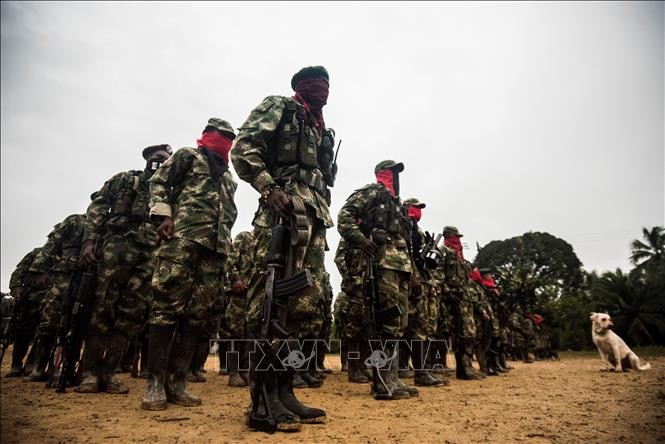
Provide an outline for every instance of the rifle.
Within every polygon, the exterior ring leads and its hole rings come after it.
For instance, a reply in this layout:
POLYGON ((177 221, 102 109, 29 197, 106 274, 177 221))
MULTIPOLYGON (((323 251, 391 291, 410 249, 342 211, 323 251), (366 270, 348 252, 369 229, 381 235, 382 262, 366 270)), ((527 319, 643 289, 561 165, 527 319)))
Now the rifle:
POLYGON ((335 182, 338 169, 337 163, 337 159, 340 148, 342 142, 341 138, 337 146, 333 160, 331 167, 331 175, 330 186, 333 187, 335 182))
POLYGON ((437 248, 443 233, 439 233, 435 238, 428 232, 426 232, 426 241, 419 253, 419 260, 423 267, 430 270, 436 269, 442 257, 441 251, 437 248))
MULTIPOLYGON (((65 393, 67 382, 73 382, 76 376, 77 366, 80 360, 81 345, 85 337, 86 331, 91 318, 95 300, 95 292, 97 284, 97 264, 91 264, 85 268, 81 274, 78 284, 70 295, 65 308, 63 300, 63 317, 65 321, 61 333, 60 341, 62 345, 62 351, 61 370, 56 387, 56 393, 65 393)), ((95 248, 96 256, 99 256, 99 249, 101 245, 101 237, 97 237, 95 248)))
MULTIPOLYGON (((288 298, 313 285, 310 269, 305 269, 293 274, 292 265, 292 247, 307 245, 309 241, 308 226, 305 207, 301 199, 291 196, 295 214, 287 223, 278 217, 272 231, 272 235, 267 256, 268 275, 266 279, 264 301, 262 306, 260 336, 257 345, 270 364, 279 362, 276 351, 281 340, 291 338, 291 333, 286 329, 288 298)), ((248 424, 250 428, 269 433, 275 433, 277 426, 268 402, 267 369, 259 370, 253 366, 252 370, 255 382, 250 391, 252 402, 252 410, 248 417, 248 424), (259 413, 260 406, 264 408, 265 414, 259 413)))

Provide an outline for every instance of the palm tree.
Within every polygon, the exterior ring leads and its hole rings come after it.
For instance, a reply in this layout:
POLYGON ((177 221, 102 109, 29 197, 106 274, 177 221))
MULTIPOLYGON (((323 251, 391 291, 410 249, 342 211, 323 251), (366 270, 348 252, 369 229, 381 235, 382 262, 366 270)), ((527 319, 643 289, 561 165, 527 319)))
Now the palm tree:
POLYGON ((642 228, 643 237, 646 242, 635 239, 631 245, 632 249, 632 253, 630 258, 633 264, 640 269, 648 269, 654 267, 662 261, 665 256, 665 228, 661 226, 654 226, 650 230, 645 227, 642 228))

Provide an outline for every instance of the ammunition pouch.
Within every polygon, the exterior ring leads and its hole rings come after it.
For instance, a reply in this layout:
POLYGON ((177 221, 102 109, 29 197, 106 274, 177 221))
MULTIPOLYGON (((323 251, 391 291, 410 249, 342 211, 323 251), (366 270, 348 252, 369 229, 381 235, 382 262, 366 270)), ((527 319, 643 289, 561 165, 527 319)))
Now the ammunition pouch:
POLYGON ((313 188, 320 194, 325 197, 327 190, 326 180, 325 182, 323 175, 320 170, 316 169, 305 169, 299 168, 297 172, 295 177, 297 181, 305 184, 313 188))
POLYGON ((314 129, 306 126, 304 122, 304 109, 298 106, 294 101, 290 100, 287 104, 278 128, 278 144, 276 158, 276 166, 297 164, 307 168, 318 168, 317 143, 318 136, 314 129))

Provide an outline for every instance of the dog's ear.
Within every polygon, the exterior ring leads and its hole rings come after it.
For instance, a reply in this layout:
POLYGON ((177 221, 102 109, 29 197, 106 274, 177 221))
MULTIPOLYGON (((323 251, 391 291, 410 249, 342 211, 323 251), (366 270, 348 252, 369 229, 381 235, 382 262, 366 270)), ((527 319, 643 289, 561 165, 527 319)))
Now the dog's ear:
POLYGON ((594 321, 597 316, 597 313, 595 312, 591 312, 590 319, 590 320, 594 321))

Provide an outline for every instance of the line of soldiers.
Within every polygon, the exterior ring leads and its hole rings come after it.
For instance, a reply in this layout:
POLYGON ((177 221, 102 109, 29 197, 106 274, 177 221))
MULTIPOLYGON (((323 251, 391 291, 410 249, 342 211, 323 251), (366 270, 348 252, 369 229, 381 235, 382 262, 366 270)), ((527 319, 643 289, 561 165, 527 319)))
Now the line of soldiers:
MULTIPOLYGON (((268 432, 298 430, 304 425, 326 421, 326 411, 300 403, 293 387, 320 387, 325 377, 323 342, 329 338, 333 321, 331 310, 333 291, 324 264, 326 230, 334 225, 329 206, 337 171, 334 131, 326 127, 322 110, 328 99, 329 74, 321 65, 303 68, 292 77, 293 97, 267 96, 249 115, 236 134, 230 123, 218 118, 209 119, 195 148, 184 147, 174 153, 166 144, 144 148, 145 169, 118 173, 93 194, 86 214, 72 214, 54 228, 43 247, 34 250, 19 263, 10 285, 27 328, 17 328, 10 377, 25 373, 23 361, 34 332, 34 363, 27 378, 38 381, 48 380, 47 369, 57 368, 59 343, 62 356, 61 374, 80 393, 126 394, 129 390, 114 374, 130 350, 142 349, 131 340, 143 337, 142 370, 149 377, 141 409, 164 410, 169 402, 183 406, 198 406, 203 401, 187 389, 188 380, 200 381, 211 338, 220 337, 220 361, 229 373, 229 386, 249 386, 251 401, 245 416, 249 428, 268 432), (240 232, 233 241, 230 233, 237 217, 234 195, 237 185, 229 169, 231 162, 240 179, 250 184, 261 195, 251 231, 240 232), (84 343, 76 377, 71 370, 84 343)), ((412 364, 415 386, 442 386, 448 381, 432 373, 446 368, 447 341, 453 339, 458 379, 473 379, 507 370, 500 298, 487 270, 475 270, 463 257, 460 232, 453 226, 443 228, 444 245, 418 226, 425 204, 414 198, 401 201, 399 175, 405 165, 389 160, 375 165, 376 182, 354 191, 338 214, 337 227, 341 237, 335 260, 343 279, 336 320, 348 357, 349 382, 371 383, 375 399, 403 399, 418 395, 418 389, 399 380, 412 364), (480 364, 480 373, 471 366, 474 353, 480 364)))

